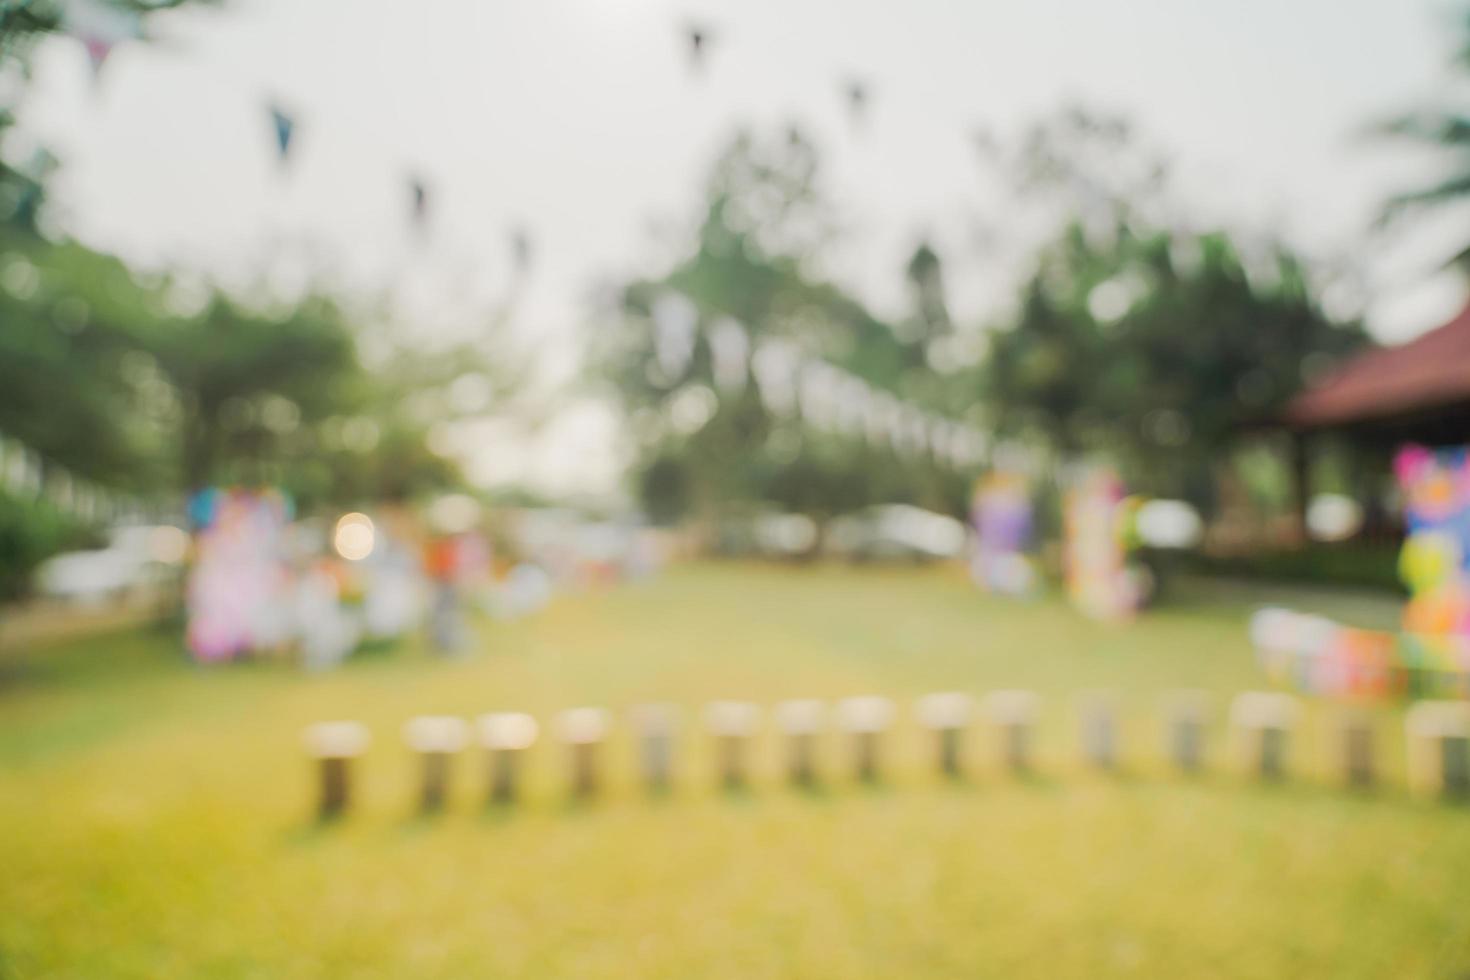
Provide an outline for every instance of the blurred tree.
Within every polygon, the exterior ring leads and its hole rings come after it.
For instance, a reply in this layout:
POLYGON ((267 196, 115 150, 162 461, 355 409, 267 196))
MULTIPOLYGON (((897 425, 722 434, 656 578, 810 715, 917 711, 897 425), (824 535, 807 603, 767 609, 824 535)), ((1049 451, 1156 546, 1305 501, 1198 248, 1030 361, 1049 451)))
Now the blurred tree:
MULTIPOLYGON (((1428 209, 1462 208, 1470 199, 1470 105, 1443 105, 1422 108, 1399 116, 1378 127, 1379 132, 1387 136, 1406 139, 1440 150, 1446 164, 1445 176, 1429 186, 1397 195, 1388 201, 1380 218, 1383 223, 1390 222, 1408 213, 1428 209)), ((1451 64, 1459 73, 1470 71, 1470 6, 1462 6, 1457 14, 1459 36, 1451 64)), ((1448 262, 1470 274, 1470 242, 1448 262)), ((1463 101, 1463 86, 1458 93, 1463 101)))
POLYGON ((675 523, 690 511, 691 505, 688 467, 674 452, 655 456, 644 463, 638 478, 638 496, 649 519, 656 524, 667 525, 675 523))
POLYGON ((327 300, 313 297, 280 318, 254 313, 218 293, 199 316, 153 324, 149 346, 159 367, 174 389, 180 402, 180 475, 183 486, 192 490, 216 483, 280 483, 280 463, 296 445, 297 432, 333 414, 349 395, 359 369, 352 336, 338 309, 327 300))
POLYGON ((649 515, 665 522, 688 516, 715 521, 763 504, 824 519, 876 502, 912 502, 947 512, 963 509, 964 481, 926 458, 897 459, 889 449, 872 449, 864 438, 814 430, 803 424, 797 411, 773 411, 746 370, 748 355, 770 340, 784 345, 790 356, 818 358, 886 391, 942 414, 951 402, 972 396, 936 376, 925 364, 926 342, 949 328, 939 260, 932 250, 922 247, 908 266, 916 305, 913 331, 896 330, 813 271, 835 226, 832 210, 817 188, 818 160, 812 144, 794 130, 763 138, 739 133, 718 160, 706 186, 702 212, 689 253, 664 276, 627 284, 613 320, 594 340, 594 363, 625 409, 636 441, 634 469, 639 494, 649 515), (739 378, 720 376, 732 358, 739 362, 739 378), (722 332, 736 352, 717 351, 722 332))
POLYGON ((8 601, 23 597, 29 592, 32 574, 40 563, 63 549, 95 546, 99 543, 88 528, 75 518, 59 510, 44 500, 23 500, 0 488, 0 601, 8 601))
POLYGON ((1305 382, 1366 341, 1359 323, 1336 324, 1315 304, 1302 263, 1280 245, 1258 258, 1250 275, 1230 237, 1223 233, 1194 236, 1158 230, 1139 233, 1120 223, 1106 239, 1073 224, 1042 254, 1037 271, 1025 286, 1016 322, 992 336, 984 390, 1001 433, 1038 438, 1065 456, 1096 451, 1117 459, 1140 489, 1212 505, 1216 466, 1250 424, 1268 421, 1305 382))
MULTIPOLYGON (((60 163, 45 147, 15 146, 14 124, 29 81, 29 54, 46 35, 66 30, 84 45, 97 72, 114 42, 145 37, 147 16, 197 0, 0 0, 0 433, 20 440, 40 454, 44 463, 137 497, 176 503, 182 493, 210 484, 271 483, 287 489, 302 509, 414 497, 463 485, 462 474, 433 439, 437 427, 491 408, 491 399, 512 391, 499 335, 459 348, 427 349, 421 343, 402 345, 374 371, 365 366, 360 348, 364 316, 350 316, 320 293, 260 311, 203 284, 137 276, 118 260, 67 240, 47 218, 47 184, 60 163)), ((78 543, 87 530, 43 500, 20 500, 0 495, 0 598, 17 595, 35 564, 61 547, 78 543)))
POLYGON ((121 263, 72 243, 53 245, 23 233, 0 234, 0 412, 0 431, 26 442, 46 458, 84 477, 121 489, 146 492, 170 481, 165 461, 165 428, 175 423, 177 415, 171 390, 159 378, 142 340, 165 310, 163 289, 141 286, 121 263))
POLYGON ((1133 485, 1146 492, 1185 497, 1209 509, 1227 452, 1253 423, 1267 423, 1300 387, 1367 339, 1360 323, 1335 323, 1319 307, 1305 263, 1281 243, 1256 240, 1248 247, 1223 230, 1201 234, 1184 231, 1168 195, 1168 171, 1161 154, 1141 141, 1123 119, 1070 108, 1031 126, 1006 164, 1018 198, 1044 214, 1055 230, 1041 243, 1033 269, 1023 282, 1016 315, 993 332, 977 385, 1000 435, 1042 443, 1062 458, 1097 452, 1118 462, 1133 485))
POLYGON ((355 371, 348 390, 330 414, 314 427, 310 435, 310 466, 316 477, 313 493, 340 502, 389 500, 400 503, 463 486, 464 478, 457 463, 439 449, 443 433, 459 422, 480 417, 498 405, 505 405, 517 389, 506 358, 492 358, 476 344, 429 348, 396 344, 378 367, 355 371))
POLYGON ((51 34, 70 32, 86 47, 95 72, 99 72, 111 46, 119 40, 145 38, 148 16, 190 4, 213 3, 217 0, 5 0, 0 3, 0 223, 35 231, 45 201, 46 183, 58 161, 44 145, 27 151, 25 161, 10 160, 6 138, 16 121, 16 110, 28 86, 31 54, 37 43, 51 34))
MULTIPOLYGON (((18 106, 28 88, 30 54, 39 40, 64 29, 135 22, 141 35, 145 15, 180 6, 189 0, 17 0, 0 4, 0 222, 0 370, 0 431, 20 437, 50 460, 113 487, 136 490, 157 486, 164 478, 158 443, 160 415, 168 413, 167 397, 148 375, 146 357, 138 354, 136 330, 163 309, 162 291, 140 286, 120 262, 73 244, 55 244, 40 237, 48 183, 60 161, 44 146, 29 147, 20 162, 10 159, 10 139, 18 106)), ((102 57, 100 46, 88 55, 102 57)))
POLYGON ((952 327, 945 294, 941 259, 927 242, 921 242, 908 262, 905 272, 915 312, 912 321, 918 326, 916 331, 923 342, 929 343, 949 332, 952 327))
POLYGON ((274 483, 294 493, 303 505, 408 498, 461 483, 456 465, 429 447, 434 426, 490 407, 490 388, 507 393, 509 383, 481 376, 492 361, 476 347, 395 350, 376 371, 363 366, 358 340, 362 327, 320 294, 270 312, 254 311, 202 284, 139 280, 120 262, 72 242, 57 244, 14 230, 0 240, 0 432, 24 441, 47 460, 113 489, 168 497, 212 483, 274 483), (446 393, 459 392, 457 408, 446 393))
POLYGON ((143 283, 117 260, 63 240, 45 225, 46 183, 59 163, 46 149, 35 150, 20 164, 7 156, 16 104, 26 91, 28 56, 40 38, 64 30, 85 43, 97 69, 114 41, 145 36, 148 15, 183 5, 187 0, 29 0, 0 5, 0 70, 8 100, 0 104, 0 314, 7 325, 0 338, 0 431, 18 437, 51 461, 115 489, 171 494, 209 482, 274 482, 310 501, 408 496, 460 482, 456 465, 428 448, 433 419, 406 420, 396 405, 421 385, 449 384, 466 371, 460 354, 427 353, 416 346, 374 373, 364 369, 356 344, 358 331, 332 302, 316 295, 265 314, 202 285, 190 289, 162 277, 143 283), (431 364, 456 370, 447 378, 422 369, 431 364))

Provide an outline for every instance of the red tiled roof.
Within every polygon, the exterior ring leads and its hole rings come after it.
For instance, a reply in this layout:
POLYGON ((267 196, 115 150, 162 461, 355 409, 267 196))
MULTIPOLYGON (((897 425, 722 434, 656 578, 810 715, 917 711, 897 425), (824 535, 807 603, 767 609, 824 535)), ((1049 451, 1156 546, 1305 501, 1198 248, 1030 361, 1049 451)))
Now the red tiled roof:
POLYGON ((1288 403, 1285 420, 1292 425, 1311 428, 1378 419, 1470 401, 1470 305, 1451 321, 1403 345, 1373 349, 1360 354, 1288 403))

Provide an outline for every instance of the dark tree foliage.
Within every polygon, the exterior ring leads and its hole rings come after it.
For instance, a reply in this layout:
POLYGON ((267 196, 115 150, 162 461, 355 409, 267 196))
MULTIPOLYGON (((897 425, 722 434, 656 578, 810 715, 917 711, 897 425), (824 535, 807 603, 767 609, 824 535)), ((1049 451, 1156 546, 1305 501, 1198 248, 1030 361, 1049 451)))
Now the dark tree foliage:
MULTIPOLYGON (((1444 172, 1438 179, 1426 186, 1396 195, 1386 203, 1381 219, 1386 223, 1412 212, 1455 209, 1459 212, 1470 200, 1470 102, 1466 101, 1463 85, 1456 87, 1457 99, 1423 107, 1403 114, 1377 127, 1380 134, 1414 142, 1437 151, 1444 161, 1444 172)), ((1451 66, 1463 76, 1470 71, 1470 6, 1462 6, 1456 16, 1458 35, 1451 66)), ((1470 242, 1450 259, 1450 263, 1470 273, 1470 242)))
POLYGON ((1314 301, 1301 262, 1279 247, 1259 261, 1250 274, 1228 235, 1187 236, 1163 231, 1136 233, 1123 224, 1101 240, 1073 224, 1044 253, 1013 325, 994 334, 985 371, 987 400, 1001 433, 1040 439, 1064 456, 1096 452, 1118 460, 1141 489, 1211 504, 1212 469, 1253 425, 1271 420, 1304 383, 1367 341, 1360 324, 1332 322, 1314 301))

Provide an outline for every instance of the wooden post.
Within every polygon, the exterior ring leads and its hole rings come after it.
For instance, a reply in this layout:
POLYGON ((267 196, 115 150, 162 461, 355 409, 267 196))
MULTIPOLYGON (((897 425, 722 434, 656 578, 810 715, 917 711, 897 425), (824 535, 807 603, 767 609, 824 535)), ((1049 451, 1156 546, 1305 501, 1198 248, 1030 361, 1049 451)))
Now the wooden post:
POLYGON ((855 773, 858 779, 867 782, 876 782, 879 776, 882 734, 890 725, 893 715, 893 704, 889 699, 878 696, 860 696, 843 699, 837 706, 838 717, 843 729, 849 733, 853 740, 855 773))
POLYGON ((450 716, 416 716, 404 726, 404 739, 411 749, 419 754, 421 762, 420 806, 425 813, 442 809, 447 799, 451 758, 462 749, 466 738, 466 724, 461 718, 450 716))
POLYGON ((1083 696, 1079 706, 1079 719, 1082 753, 1085 762, 1095 768, 1107 771, 1115 771, 1118 765, 1118 723, 1116 699, 1112 694, 1104 692, 1094 692, 1083 696))
POLYGON ((1179 771, 1188 774, 1195 774, 1202 770, 1205 744, 1205 729, 1210 703, 1208 694, 1202 691, 1186 691, 1174 692, 1169 698, 1165 710, 1165 728, 1168 757, 1179 771))
POLYGON ((1421 701, 1411 707, 1405 716, 1409 787, 1414 794, 1423 797, 1437 796, 1443 799, 1463 799, 1470 795, 1470 703, 1457 701, 1421 701))
POLYGON ((1289 736, 1300 710, 1299 702, 1294 696, 1278 692, 1245 692, 1235 698, 1230 707, 1230 722, 1239 744, 1242 764, 1247 773, 1252 771, 1262 779, 1279 780, 1285 776, 1288 762, 1289 736))
POLYGON ((941 692, 921 696, 916 703, 916 713, 920 724, 936 733, 938 767, 943 774, 952 778, 958 778, 963 773, 963 735, 971 720, 974 704, 970 696, 962 692, 941 692))
POLYGON ((753 703, 727 700, 711 702, 706 708, 706 721, 709 731, 716 739, 719 756, 719 769, 722 782, 727 789, 736 789, 744 786, 746 782, 745 748, 753 735, 759 720, 760 709, 753 703))
POLYGON ((557 717, 557 727, 561 740, 568 745, 571 755, 571 787, 574 797, 588 800, 600 790, 600 780, 598 772, 597 748, 604 740, 608 727, 607 712, 602 708, 584 707, 562 711, 557 717))
POLYGON ((639 738, 641 767, 646 785, 651 792, 658 793, 668 792, 672 779, 673 744, 678 722, 677 710, 670 704, 645 704, 634 707, 632 714, 632 719, 639 738))
POLYGON ((1370 716, 1362 710, 1347 708, 1337 718, 1338 768, 1346 785, 1359 789, 1366 789, 1372 786, 1376 780, 1375 763, 1375 730, 1370 716))
POLYGON ((813 699, 797 699, 780 702, 776 707, 775 714, 777 724, 786 737, 788 745, 788 776, 794 784, 811 787, 816 781, 816 742, 824 722, 825 706, 821 701, 813 699))
POLYGON ((481 746, 486 750, 489 769, 489 802, 502 805, 513 803, 519 795, 519 775, 525 751, 533 745, 539 733, 539 726, 533 717, 524 713, 504 712, 483 714, 479 717, 477 726, 481 746))
POLYGON ((1311 456, 1308 436, 1302 432, 1294 432, 1290 434, 1291 456, 1290 464, 1292 485, 1292 504, 1297 523, 1299 543, 1306 543, 1309 538, 1307 527, 1307 512, 1311 495, 1311 456))
POLYGON ((304 738, 308 752, 317 761, 319 773, 318 817, 323 820, 336 818, 345 812, 351 801, 350 761, 361 755, 370 743, 370 736, 366 727, 356 721, 335 721, 312 724, 305 730, 304 738))
POLYGON ((990 693, 984 700, 985 713, 997 728, 1000 739, 1002 758, 1006 767, 1016 774, 1026 774, 1032 769, 1031 747, 1039 700, 1033 692, 1022 690, 1003 690, 990 693))

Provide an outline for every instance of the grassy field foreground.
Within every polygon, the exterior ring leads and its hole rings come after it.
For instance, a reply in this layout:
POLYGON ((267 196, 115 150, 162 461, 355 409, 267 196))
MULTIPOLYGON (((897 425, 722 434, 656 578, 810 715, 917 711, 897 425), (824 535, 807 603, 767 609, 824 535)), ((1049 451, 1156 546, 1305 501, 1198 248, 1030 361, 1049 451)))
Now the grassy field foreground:
MULTIPOLYGON (((474 658, 440 662, 413 645, 361 658, 332 676, 306 677, 272 663, 203 670, 185 664, 170 637, 146 631, 5 655, 0 671, 0 976, 37 977, 1217 977, 1455 977, 1470 971, 1470 813, 1407 800, 1393 780, 1375 794, 1354 795, 1330 786, 1311 732, 1297 748, 1297 780, 1260 788, 1230 774, 1217 736, 1210 775, 1191 781, 1168 775, 1158 758, 1157 697, 1172 686, 1207 687, 1225 698, 1261 683, 1243 634, 1246 615, 1266 592, 1197 584, 1131 629, 1085 623, 1058 602, 1013 603, 979 596, 952 570, 688 566, 646 584, 563 598, 535 619, 486 625, 474 658), (763 736, 751 791, 733 796, 716 788, 696 710, 705 699, 886 694, 901 699, 938 688, 985 689, 1026 686, 1047 695, 1039 775, 1023 782, 1002 775, 980 729, 971 738, 972 778, 950 785, 930 773, 931 747, 904 714, 887 747, 885 781, 875 788, 853 785, 840 740, 825 743, 830 777, 813 793, 782 786, 775 738, 763 736), (591 806, 566 802, 564 755, 548 742, 531 751, 527 801, 510 812, 485 808, 481 759, 462 758, 452 806, 436 819, 412 815, 415 770, 398 731, 411 714, 522 708, 540 716, 581 703, 623 709, 641 700, 672 700, 688 708, 678 788, 666 799, 639 792, 623 727, 609 747, 610 788, 591 806), (361 765, 357 812, 323 829, 310 822, 311 774, 299 746, 305 723, 340 716, 368 722, 376 741, 361 765), (1125 774, 1109 779, 1077 768, 1070 708, 1078 690, 1113 687, 1128 706, 1125 774)), ((1285 599, 1380 623, 1393 608, 1361 597, 1296 594, 1285 599)), ((1394 711, 1383 712, 1385 764, 1401 756, 1394 711)))

